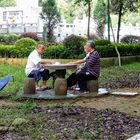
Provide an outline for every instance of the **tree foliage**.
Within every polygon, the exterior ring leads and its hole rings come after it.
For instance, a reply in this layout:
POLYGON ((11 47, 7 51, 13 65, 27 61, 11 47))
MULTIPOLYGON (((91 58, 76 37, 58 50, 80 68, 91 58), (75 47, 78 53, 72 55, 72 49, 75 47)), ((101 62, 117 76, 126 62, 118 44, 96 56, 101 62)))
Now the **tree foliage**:
POLYGON ((16 5, 16 1, 14 0, 0 0, 0 7, 6 7, 15 6, 16 5))
POLYGON ((87 11, 88 15, 88 23, 87 34, 88 40, 90 36, 90 22, 91 14, 91 10, 92 0, 76 0, 77 5, 78 4, 82 2, 83 2, 85 6, 88 6, 88 11, 87 9, 88 13, 87 11))
POLYGON ((97 34, 102 37, 103 37, 104 30, 106 22, 107 11, 106 13, 107 9, 106 4, 105 5, 104 0, 98 0, 95 6, 94 12, 93 13, 94 19, 97 25, 97 34))
POLYGON ((57 7, 56 2, 55 0, 44 0, 42 3, 42 9, 41 18, 43 19, 44 23, 44 34, 46 34, 47 40, 49 42, 54 42, 55 38, 54 37, 54 32, 53 34, 54 29, 59 22, 60 20, 60 14, 57 7))
POLYGON ((128 11, 133 12, 137 12, 139 7, 140 7, 140 0, 110 0, 111 6, 111 12, 114 14, 118 15, 118 27, 117 38, 117 42, 119 42, 119 33, 121 25, 121 20, 122 16, 126 14, 128 11))

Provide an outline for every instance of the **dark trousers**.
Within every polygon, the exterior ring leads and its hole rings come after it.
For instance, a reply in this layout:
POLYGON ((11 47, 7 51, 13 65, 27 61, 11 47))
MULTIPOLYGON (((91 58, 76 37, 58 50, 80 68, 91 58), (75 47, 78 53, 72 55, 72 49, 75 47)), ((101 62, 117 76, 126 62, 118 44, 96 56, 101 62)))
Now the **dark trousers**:
POLYGON ((82 71, 80 71, 80 72, 76 74, 77 73, 72 73, 67 79, 67 83, 69 88, 70 87, 74 85, 78 82, 78 84, 81 92, 82 91, 87 91, 87 81, 90 80, 94 80, 98 78, 94 76, 88 72, 82 71))
POLYGON ((48 80, 50 76, 49 75, 49 70, 46 69, 42 70, 44 71, 34 70, 28 75, 28 77, 32 77, 35 78, 35 81, 39 81, 41 78, 41 76, 43 81, 47 81, 48 80))

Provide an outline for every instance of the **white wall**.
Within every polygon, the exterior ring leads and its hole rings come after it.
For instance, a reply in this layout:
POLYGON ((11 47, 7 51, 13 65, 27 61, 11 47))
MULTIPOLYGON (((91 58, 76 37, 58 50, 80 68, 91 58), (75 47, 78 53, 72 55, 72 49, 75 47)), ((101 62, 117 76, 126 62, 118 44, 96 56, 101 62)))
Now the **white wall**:
POLYGON ((38 0, 16 0, 16 6, 21 9, 25 9, 29 8, 29 10, 31 6, 32 7, 37 8, 38 6, 38 0))

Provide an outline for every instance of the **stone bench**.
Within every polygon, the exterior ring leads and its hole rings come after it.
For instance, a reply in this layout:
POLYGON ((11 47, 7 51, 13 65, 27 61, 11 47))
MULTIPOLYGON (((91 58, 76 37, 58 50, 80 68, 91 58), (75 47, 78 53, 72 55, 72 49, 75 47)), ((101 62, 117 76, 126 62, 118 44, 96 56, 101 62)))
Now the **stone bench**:
POLYGON ((63 78, 56 78, 55 82, 54 83, 54 87, 55 95, 57 95, 60 96, 58 95, 62 96, 67 95, 67 80, 63 78))
POLYGON ((87 88, 90 94, 91 93, 95 93, 93 94, 98 93, 98 79, 96 80, 91 80, 87 81, 87 88))
POLYGON ((35 80, 36 79, 32 78, 27 77, 24 82, 24 85, 23 90, 24 94, 35 94, 35 80))

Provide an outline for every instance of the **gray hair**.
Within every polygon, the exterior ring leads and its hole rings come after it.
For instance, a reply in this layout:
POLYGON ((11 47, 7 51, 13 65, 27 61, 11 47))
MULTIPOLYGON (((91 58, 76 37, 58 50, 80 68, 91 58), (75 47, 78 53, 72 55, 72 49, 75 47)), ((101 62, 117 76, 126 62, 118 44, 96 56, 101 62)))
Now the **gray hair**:
POLYGON ((95 44, 92 40, 88 40, 86 44, 90 46, 91 48, 95 48, 95 44))
POLYGON ((37 42, 36 48, 44 47, 45 49, 45 44, 43 42, 39 42, 38 44, 37 42))

